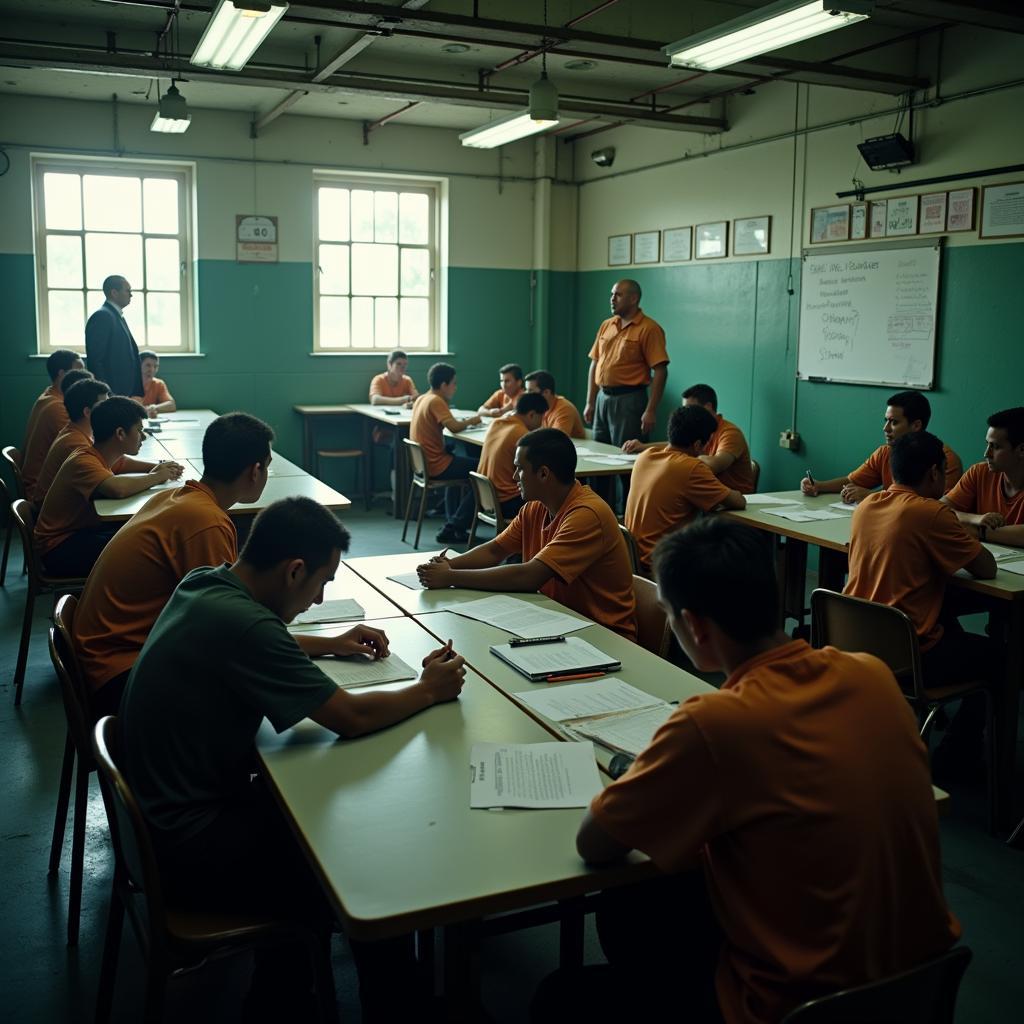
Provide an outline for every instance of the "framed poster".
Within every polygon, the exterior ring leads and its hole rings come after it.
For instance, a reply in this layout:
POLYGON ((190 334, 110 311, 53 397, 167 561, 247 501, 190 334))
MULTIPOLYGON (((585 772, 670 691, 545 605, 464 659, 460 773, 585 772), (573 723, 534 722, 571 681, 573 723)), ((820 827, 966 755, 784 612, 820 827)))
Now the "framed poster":
POLYGON ((947 192, 920 195, 919 208, 919 233, 923 234, 945 232, 947 208, 947 192))
POLYGON ((886 233, 886 222, 887 200, 872 201, 870 205, 869 228, 871 238, 885 237, 886 233))
POLYGON ((975 228, 976 190, 973 186, 965 189, 951 190, 947 193, 947 215, 946 232, 970 231, 975 228))
POLYGON ((811 209, 811 226, 810 243, 845 241, 849 239, 850 219, 850 207, 846 204, 811 209))
POLYGON ((868 223, 868 204, 865 202, 858 202, 850 204, 850 240, 862 240, 867 237, 868 223))
POLYGON ((697 225, 695 247, 695 259, 701 259, 721 258, 728 256, 728 220, 697 225))
POLYGON ((739 219, 733 221, 733 256, 767 254, 770 249, 771 216, 761 216, 759 217, 739 219))
POLYGON ((693 228, 688 226, 668 229, 663 230, 662 261, 667 262, 682 262, 691 260, 693 228))
POLYGON ((658 263, 660 259, 660 246, 661 234, 659 230, 654 231, 638 232, 633 235, 633 262, 637 264, 649 264, 658 263))
POLYGON ((913 235, 917 234, 918 227, 919 199, 917 195, 892 198, 887 200, 886 221, 886 237, 895 237, 913 235))
POLYGON ((632 255, 632 234, 608 236, 608 266, 614 266, 627 265, 631 263, 632 255))
POLYGON ((1024 236, 1024 181, 1007 184, 983 187, 981 221, 979 235, 983 238, 1000 238, 1024 236))
POLYGON ((236 215, 236 262, 278 263, 278 220, 277 216, 252 215, 236 215))

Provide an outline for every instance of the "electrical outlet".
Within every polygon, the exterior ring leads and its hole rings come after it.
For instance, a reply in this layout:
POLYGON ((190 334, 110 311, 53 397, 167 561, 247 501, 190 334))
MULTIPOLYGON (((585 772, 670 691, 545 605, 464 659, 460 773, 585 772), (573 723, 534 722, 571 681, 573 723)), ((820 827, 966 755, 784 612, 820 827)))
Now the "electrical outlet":
POLYGON ((779 447, 792 451, 799 451, 801 442, 800 435, 796 431, 790 430, 783 430, 779 436, 779 447))

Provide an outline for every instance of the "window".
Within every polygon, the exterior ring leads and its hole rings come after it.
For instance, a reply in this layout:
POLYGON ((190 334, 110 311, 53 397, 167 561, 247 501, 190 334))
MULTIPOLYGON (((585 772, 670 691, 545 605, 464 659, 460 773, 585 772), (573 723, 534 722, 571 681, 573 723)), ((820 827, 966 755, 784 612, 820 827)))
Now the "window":
POLYGON ((132 301, 123 312, 138 346, 164 353, 194 351, 192 324, 191 169, 180 165, 150 164, 134 165, 121 162, 66 161, 49 158, 33 160, 36 270, 40 353, 47 353, 59 348, 84 349, 85 320, 105 301, 101 284, 108 275, 122 274, 133 288, 132 301))
POLYGON ((315 351, 322 353, 381 351, 398 347, 413 351, 433 351, 439 348, 437 278, 439 183, 399 179, 356 179, 324 176, 315 178, 315 351))

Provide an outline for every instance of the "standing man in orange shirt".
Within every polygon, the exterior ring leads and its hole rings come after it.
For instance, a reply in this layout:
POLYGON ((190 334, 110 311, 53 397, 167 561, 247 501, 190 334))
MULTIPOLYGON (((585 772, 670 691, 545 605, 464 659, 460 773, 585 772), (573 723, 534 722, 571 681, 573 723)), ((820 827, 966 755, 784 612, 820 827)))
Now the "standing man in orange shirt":
POLYGON ((579 412, 574 404, 566 398, 557 394, 555 379, 547 370, 538 370, 526 375, 525 380, 528 393, 540 393, 547 401, 547 410, 543 419, 543 426, 561 430, 573 438, 582 439, 586 437, 584 424, 579 412))
POLYGON ((666 877, 605 893, 596 924, 608 964, 558 972, 545 981, 534 1000, 534 1022, 576 1019, 642 1020, 663 1018, 666 1006, 686 1006, 686 1021, 775 1024, 804 1001, 906 970, 946 951, 961 932, 943 897, 937 815, 925 750, 913 715, 887 666, 871 655, 814 649, 778 630, 778 594, 770 549, 747 527, 712 517, 664 538, 653 555, 660 603, 683 650, 700 672, 725 672, 725 683, 680 705, 624 774, 595 797, 576 837, 577 852, 589 865, 613 864, 634 848, 649 856, 666 877))
POLYGON ((64 401, 64 397, 69 389, 78 381, 94 379, 91 372, 81 368, 69 370, 62 375, 57 391, 58 396, 43 403, 39 408, 22 453, 21 471, 27 496, 33 494, 42 466, 55 439, 70 421, 64 401))
POLYGON ((478 471, 490 479, 496 491, 503 516, 510 520, 517 514, 524 503, 516 482, 514 456, 519 439, 525 434, 540 427, 543 415, 547 410, 547 403, 542 396, 532 393, 524 393, 519 396, 513 414, 496 420, 489 429, 481 449, 478 471))
POLYGON ((636 637, 635 602, 629 556, 618 523, 606 502, 575 479, 576 449, 568 435, 551 428, 540 428, 520 437, 515 450, 516 481, 525 504, 511 524, 495 540, 449 560, 443 553, 417 568, 422 584, 429 589, 457 587, 510 593, 539 591, 634 641, 636 637), (522 564, 501 565, 511 554, 521 554, 522 564))
POLYGON ((142 395, 133 397, 145 407, 149 418, 154 419, 160 414, 176 411, 176 403, 164 381, 156 376, 159 369, 159 355, 152 351, 144 351, 139 354, 143 389, 142 395))
MULTIPOLYGON (((422 447, 430 479, 457 480, 468 480, 468 473, 477 468, 477 461, 466 456, 453 454, 444 442, 444 429, 458 433, 481 422, 481 415, 475 415, 465 419, 458 419, 451 414, 450 403, 457 389, 455 368, 448 363, 436 363, 428 371, 429 392, 417 398, 413 408, 410 430, 410 439, 422 447)), ((456 500, 454 487, 445 490, 446 524, 436 536, 438 543, 464 543, 468 538, 468 531, 475 505, 471 490, 467 487, 461 501, 456 500)))
POLYGON ((976 530, 981 540, 1015 546, 1024 546, 1024 407, 1016 407, 996 413, 989 417, 984 462, 972 465, 953 488, 941 500, 953 507, 960 522, 976 530))
POLYGON ((418 393, 412 378, 406 375, 408 364, 408 356, 404 351, 397 349, 391 352, 387 360, 387 369, 385 373, 378 374, 371 379, 369 390, 369 403, 374 406, 411 407, 418 393))
POLYGON ((524 391, 524 380, 522 368, 518 364, 510 363, 499 367, 499 388, 478 408, 478 413, 489 418, 495 418, 506 414, 512 411, 518 398, 524 391))
POLYGON ((46 359, 46 369, 51 382, 36 399, 29 414, 21 448, 24 452, 42 407, 54 400, 60 400, 62 396, 60 385, 65 373, 73 369, 84 369, 84 364, 79 354, 69 349, 58 349, 51 353, 46 359))

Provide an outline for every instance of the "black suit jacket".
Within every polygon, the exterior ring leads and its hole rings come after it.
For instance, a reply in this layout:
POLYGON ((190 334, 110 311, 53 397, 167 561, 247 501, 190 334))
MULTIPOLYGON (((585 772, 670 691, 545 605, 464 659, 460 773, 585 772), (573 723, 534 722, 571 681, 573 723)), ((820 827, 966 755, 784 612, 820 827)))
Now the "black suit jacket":
POLYGON ((91 315, 86 326, 85 336, 87 366, 96 378, 107 383, 113 394, 129 396, 143 395, 143 388, 138 348, 118 308, 108 301, 98 310, 91 315))

